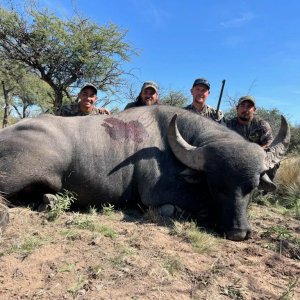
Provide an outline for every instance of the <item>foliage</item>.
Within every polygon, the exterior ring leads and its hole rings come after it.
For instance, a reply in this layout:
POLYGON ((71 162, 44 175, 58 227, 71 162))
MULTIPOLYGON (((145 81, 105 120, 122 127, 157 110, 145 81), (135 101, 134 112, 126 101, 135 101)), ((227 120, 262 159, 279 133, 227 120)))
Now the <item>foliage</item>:
POLYGON ((278 299, 279 300, 292 300, 296 298, 294 298, 295 290, 296 288, 300 277, 297 277, 290 280, 288 286, 284 292, 278 299))
POLYGON ((47 219, 50 221, 54 221, 66 211, 70 208, 71 204, 76 200, 75 195, 75 194, 69 191, 65 190, 63 192, 59 193, 56 194, 56 199, 57 199, 53 205, 49 210, 47 213, 47 219))
POLYGON ((72 294, 74 299, 75 299, 75 298, 78 294, 79 291, 84 287, 86 280, 81 274, 78 277, 77 281, 72 285, 73 286, 69 288, 68 291, 69 292, 72 294))
POLYGON ((112 216, 110 215, 114 214, 114 205, 112 205, 108 203, 107 204, 103 204, 102 207, 102 214, 108 216, 112 216))
POLYGON ((7 123, 13 123, 14 121, 11 117, 15 117, 15 121, 26 117, 34 116, 34 112, 36 114, 50 110, 52 101, 54 97, 53 93, 49 85, 39 79, 39 78, 36 74, 29 71, 24 65, 17 63, 12 64, 10 61, 4 60, 0 60, 0 80, 2 84, 2 88, 0 90, 0 102, 3 102, 3 105, 7 105, 8 109, 8 118, 11 116, 7 123))
POLYGON ((167 271, 170 275, 174 276, 175 274, 183 269, 183 266, 181 262, 178 258, 174 257, 167 257, 164 261, 163 266, 167 271))
POLYGON ((162 104, 174 106, 181 107, 187 106, 188 98, 180 91, 171 90, 163 97, 161 99, 162 104))
POLYGON ((128 61, 130 56, 134 53, 131 46, 124 41, 126 33, 113 24, 101 26, 77 15, 69 20, 64 20, 47 11, 42 11, 32 6, 19 13, 15 8, 7 9, 0 7, 0 55, 12 63, 20 62, 34 72, 52 88, 55 96, 53 106, 58 108, 62 105, 63 95, 69 96, 69 89, 70 85, 81 85, 84 80, 92 82, 101 90, 107 90, 122 83, 121 76, 126 73, 121 66, 123 62, 128 61))
POLYGON ((11 252, 20 254, 23 258, 24 258, 31 254, 32 252, 43 244, 43 241, 37 236, 24 236, 22 239, 22 241, 14 244, 11 249, 11 252))
POLYGON ((300 125, 298 124, 299 125, 291 126, 291 138, 289 148, 289 152, 293 154, 297 154, 300 155, 300 125))
POLYGON ((115 231, 108 226, 104 225, 98 224, 90 217, 92 216, 87 216, 87 215, 84 217, 78 214, 74 214, 74 218, 71 222, 71 224, 76 226, 76 228, 100 233, 106 237, 109 237, 113 239, 117 237, 118 235, 115 231))
POLYGON ((181 223, 177 221, 174 221, 173 224, 172 228, 170 232, 171 235, 177 235, 183 238, 188 242, 191 243, 194 249, 197 253, 204 253, 208 251, 214 250, 216 248, 217 242, 216 238, 215 238, 207 233, 202 231, 200 231, 195 222, 185 222, 181 223))

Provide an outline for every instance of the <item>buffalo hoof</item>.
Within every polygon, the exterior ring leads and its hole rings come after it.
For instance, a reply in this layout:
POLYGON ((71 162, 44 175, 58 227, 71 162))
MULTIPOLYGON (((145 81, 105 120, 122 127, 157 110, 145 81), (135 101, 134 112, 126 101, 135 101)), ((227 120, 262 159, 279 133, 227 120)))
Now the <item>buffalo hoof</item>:
POLYGON ((57 199, 57 198, 55 195, 51 194, 44 194, 43 197, 43 202, 39 205, 38 210, 39 212, 43 212, 47 210, 49 209, 47 208, 52 208, 54 204, 57 199))
POLYGON ((0 234, 3 230, 4 231, 5 228, 9 222, 9 214, 8 209, 5 205, 1 204, 0 205, 0 234))
POLYGON ((160 215, 164 217, 173 217, 175 213, 176 210, 174 205, 169 204, 165 204, 165 205, 160 206, 158 210, 160 215))

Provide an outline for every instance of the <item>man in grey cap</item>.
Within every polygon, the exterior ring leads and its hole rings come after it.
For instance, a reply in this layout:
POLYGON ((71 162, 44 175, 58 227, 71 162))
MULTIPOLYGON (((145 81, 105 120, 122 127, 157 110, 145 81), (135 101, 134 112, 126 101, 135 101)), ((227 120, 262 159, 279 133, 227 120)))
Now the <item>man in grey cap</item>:
POLYGON ((226 126, 231 129, 235 131, 241 135, 246 139, 257 144, 266 149, 270 145, 273 140, 272 130, 268 122, 256 116, 255 117, 256 105, 254 97, 250 96, 244 96, 239 99, 237 106, 236 105, 237 116, 230 120, 226 121, 226 126))
POLYGON ((159 101, 158 89, 158 85, 153 81, 148 81, 143 84, 139 95, 134 102, 129 103, 126 105, 125 110, 131 108, 142 106, 148 106, 160 104, 159 101))
POLYGON ((62 116, 80 116, 91 115, 106 114, 110 114, 109 110, 105 108, 96 108, 95 104, 97 100, 97 89, 93 84, 89 83, 86 83, 81 89, 78 95, 79 101, 78 103, 66 105, 62 106, 60 110, 58 111, 57 115, 62 116))
POLYGON ((203 78, 199 78, 194 81, 191 91, 192 97, 193 95, 193 103, 185 107, 185 109, 190 110, 201 115, 211 119, 220 123, 223 121, 224 116, 222 111, 219 110, 218 112, 212 107, 206 104, 207 99, 210 94, 210 84, 207 79, 203 78))

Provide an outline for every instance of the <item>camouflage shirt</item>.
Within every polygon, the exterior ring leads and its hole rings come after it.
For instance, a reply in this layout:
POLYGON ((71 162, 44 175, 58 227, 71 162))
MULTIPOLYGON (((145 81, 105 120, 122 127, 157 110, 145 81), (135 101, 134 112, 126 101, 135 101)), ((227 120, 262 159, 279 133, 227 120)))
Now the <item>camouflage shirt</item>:
POLYGON ((256 143, 261 146, 270 145, 273 139, 272 129, 271 128, 268 122, 257 117, 254 117, 251 122, 247 125, 241 125, 238 121, 237 117, 233 118, 233 119, 226 121, 226 126, 231 129, 235 131, 245 138, 246 139, 252 142, 256 143))
POLYGON ((224 116, 223 112, 219 110, 217 115, 216 113, 216 109, 206 104, 204 106, 202 110, 200 111, 196 110, 194 106, 191 104, 183 108, 189 110, 190 110, 200 115, 204 116, 220 123, 223 122, 224 122, 224 116))
POLYGON ((74 103, 76 104, 71 104, 62 106, 60 110, 58 111, 57 115, 62 116, 81 116, 92 115, 96 115, 100 114, 99 109, 95 107, 92 108, 94 109, 90 112, 85 113, 80 110, 79 103, 74 103))

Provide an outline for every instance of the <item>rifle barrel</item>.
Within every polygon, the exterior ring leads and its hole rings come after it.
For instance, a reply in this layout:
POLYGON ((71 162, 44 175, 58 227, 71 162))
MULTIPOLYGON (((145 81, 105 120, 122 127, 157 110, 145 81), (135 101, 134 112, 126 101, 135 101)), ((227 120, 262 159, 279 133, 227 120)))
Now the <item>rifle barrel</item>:
POLYGON ((219 110, 222 97, 225 84, 225 80, 226 79, 222 80, 222 85, 218 101, 216 112, 217 115, 219 111, 219 110))

